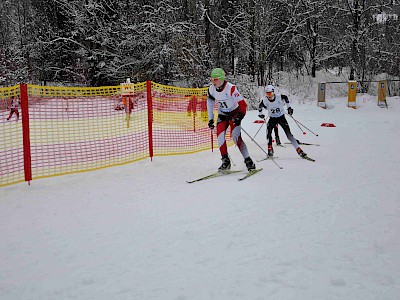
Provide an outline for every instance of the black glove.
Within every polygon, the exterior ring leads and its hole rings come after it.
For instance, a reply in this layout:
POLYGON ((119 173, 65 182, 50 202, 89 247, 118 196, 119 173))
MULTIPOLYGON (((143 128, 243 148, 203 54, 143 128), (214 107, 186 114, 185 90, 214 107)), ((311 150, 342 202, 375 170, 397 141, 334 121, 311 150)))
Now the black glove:
POLYGON ((258 118, 265 119, 265 115, 261 113, 257 116, 260 117, 258 118))
POLYGON ((241 122, 241 121, 244 117, 244 114, 240 112, 239 112, 235 118, 234 117, 233 122, 236 126, 240 126, 241 122))
POLYGON ((291 115, 293 114, 293 110, 290 106, 288 109, 288 114, 291 115))
POLYGON ((214 120, 212 118, 210 121, 209 119, 208 126, 211 130, 215 128, 214 124, 214 120))

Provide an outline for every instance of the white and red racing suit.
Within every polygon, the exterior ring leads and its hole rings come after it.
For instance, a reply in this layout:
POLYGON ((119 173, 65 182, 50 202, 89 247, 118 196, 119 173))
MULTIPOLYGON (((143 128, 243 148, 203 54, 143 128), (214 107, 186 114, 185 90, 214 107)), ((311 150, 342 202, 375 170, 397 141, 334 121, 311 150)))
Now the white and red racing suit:
POLYGON ((249 157, 249 153, 246 145, 241 136, 241 125, 237 126, 233 121, 236 118, 243 119, 246 113, 247 104, 237 89, 236 86, 224 80, 223 86, 216 88, 212 85, 210 86, 208 91, 207 106, 209 120, 214 120, 214 107, 216 101, 218 108, 217 133, 217 138, 220 151, 222 157, 227 156, 226 133, 228 126, 231 126, 232 138, 234 142, 238 147, 244 158, 249 157))

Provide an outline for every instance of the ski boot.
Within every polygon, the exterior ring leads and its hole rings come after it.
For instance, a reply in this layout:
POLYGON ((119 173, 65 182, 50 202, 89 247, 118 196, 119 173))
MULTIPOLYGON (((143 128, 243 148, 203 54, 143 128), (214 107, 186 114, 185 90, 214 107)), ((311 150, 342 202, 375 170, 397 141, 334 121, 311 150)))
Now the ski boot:
POLYGON ((280 139, 279 136, 276 136, 275 139, 277 145, 281 145, 280 139))
POLYGON ((231 166, 231 163, 229 158, 228 155, 224 155, 221 159, 222 160, 222 164, 219 168, 218 171, 222 172, 225 171, 230 170, 231 166))
POLYGON ((246 158, 245 157, 244 163, 245 163, 248 170, 249 171, 254 170, 256 167, 254 163, 250 157, 246 158))
POLYGON ((307 155, 299 146, 296 150, 299 156, 303 157, 303 158, 307 156, 307 155))
POLYGON ((272 146, 273 145, 268 145, 268 152, 267 156, 269 157, 273 157, 274 152, 272 146))

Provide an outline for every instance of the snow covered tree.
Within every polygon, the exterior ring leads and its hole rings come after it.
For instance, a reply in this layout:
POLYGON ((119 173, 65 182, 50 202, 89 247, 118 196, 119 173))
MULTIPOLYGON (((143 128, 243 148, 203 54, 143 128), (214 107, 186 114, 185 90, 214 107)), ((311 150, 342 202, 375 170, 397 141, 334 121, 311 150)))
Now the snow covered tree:
POLYGON ((280 71, 306 72, 314 76, 318 68, 350 67, 350 79, 367 80, 378 73, 383 72, 399 77, 399 27, 400 0, 334 0, 326 2, 310 0, 162 0, 157 2, 149 0, 130 1, 126 0, 3 0, 0 4, 0 63, 4 66, 0 70, 0 84, 11 84, 22 81, 31 82, 57 81, 93 85, 117 84, 129 76, 136 81, 151 80, 169 84, 181 82, 205 84, 212 68, 223 67, 229 75, 247 75, 260 86, 273 81, 280 71))

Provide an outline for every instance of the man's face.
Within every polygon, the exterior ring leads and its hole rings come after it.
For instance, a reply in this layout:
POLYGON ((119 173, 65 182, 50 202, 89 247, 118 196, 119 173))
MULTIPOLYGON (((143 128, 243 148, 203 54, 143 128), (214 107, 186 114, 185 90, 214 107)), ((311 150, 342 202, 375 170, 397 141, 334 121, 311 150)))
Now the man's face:
POLYGON ((266 92, 266 96, 269 100, 273 100, 274 96, 274 92, 266 92))
POLYGON ((216 88, 218 88, 223 85, 224 81, 218 78, 210 78, 210 82, 211 81, 213 86, 216 88))

